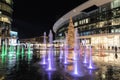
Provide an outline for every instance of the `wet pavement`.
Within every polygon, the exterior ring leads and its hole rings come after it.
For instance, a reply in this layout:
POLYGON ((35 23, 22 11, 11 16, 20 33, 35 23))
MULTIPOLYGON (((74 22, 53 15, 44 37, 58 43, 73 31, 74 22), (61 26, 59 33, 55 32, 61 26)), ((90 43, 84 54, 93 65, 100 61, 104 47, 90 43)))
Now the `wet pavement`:
MULTIPOLYGON (((54 71, 46 71, 47 66, 45 65, 40 65, 40 60, 38 58, 34 57, 30 60, 26 59, 28 58, 25 58, 25 56, 23 60, 20 56, 19 59, 15 59, 17 58, 13 56, 14 57, 8 58, 4 58, 4 60, 1 56, 0 61, 1 61, 0 64, 0 80, 119 80, 118 78, 114 79, 116 78, 113 79, 114 74, 111 67, 106 68, 106 66, 102 66, 101 68, 99 65, 99 68, 95 70, 90 70, 86 68, 84 64, 81 64, 82 66, 84 76, 77 76, 71 75, 73 68, 73 63, 72 63, 65 65, 62 63, 61 64, 62 60, 61 62, 58 58, 59 57, 55 58, 55 62, 56 70, 54 71), (105 67, 105 71, 103 68, 105 67)), ((115 74, 120 74, 120 72, 117 71, 115 72, 119 72, 115 74)))

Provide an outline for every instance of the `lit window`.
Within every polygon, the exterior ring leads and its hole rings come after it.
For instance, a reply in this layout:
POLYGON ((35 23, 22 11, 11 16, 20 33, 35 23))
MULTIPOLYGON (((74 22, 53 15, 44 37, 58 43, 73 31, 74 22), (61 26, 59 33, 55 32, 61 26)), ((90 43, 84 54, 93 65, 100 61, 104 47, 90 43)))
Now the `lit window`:
POLYGON ((78 22, 76 22, 75 21, 74 26, 78 26, 78 22))
POLYGON ((114 29, 113 30, 112 28, 111 33, 114 33, 114 29))
POLYGON ((1 17, 0 20, 1 21, 5 22, 10 23, 10 19, 7 17, 1 17))
POLYGON ((83 21, 84 25, 86 23, 86 19, 84 19, 83 21))
POLYGON ((86 23, 88 23, 88 19, 86 19, 86 23))
POLYGON ((115 8, 120 6, 120 0, 114 0, 111 4, 111 8, 115 8))
POLYGON ((81 21, 79 21, 79 24, 81 24, 81 21))

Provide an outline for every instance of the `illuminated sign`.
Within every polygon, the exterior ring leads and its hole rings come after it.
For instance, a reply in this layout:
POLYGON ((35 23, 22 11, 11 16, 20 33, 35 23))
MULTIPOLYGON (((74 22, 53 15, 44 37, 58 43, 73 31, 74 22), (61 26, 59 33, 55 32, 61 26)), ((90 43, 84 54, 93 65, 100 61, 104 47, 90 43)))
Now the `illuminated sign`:
POLYGON ((13 37, 17 37, 18 36, 18 32, 14 31, 10 31, 10 36, 13 37))

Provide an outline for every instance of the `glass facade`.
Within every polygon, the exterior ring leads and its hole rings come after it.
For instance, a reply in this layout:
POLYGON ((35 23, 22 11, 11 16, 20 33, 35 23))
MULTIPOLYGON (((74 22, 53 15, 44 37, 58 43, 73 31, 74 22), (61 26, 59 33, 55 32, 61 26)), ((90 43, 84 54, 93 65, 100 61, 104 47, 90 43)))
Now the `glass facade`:
MULTIPOLYGON (((79 34, 81 39, 87 39, 91 41, 87 41, 94 46, 99 45, 98 41, 96 40, 100 40, 103 41, 104 47, 107 49, 108 46, 113 46, 118 45, 116 46, 120 47, 120 35, 116 35, 119 34, 120 34, 120 0, 114 0, 110 3, 108 3, 101 6, 97 9, 88 13, 88 15, 83 15, 83 17, 79 17, 77 14, 78 17, 74 17, 76 18, 74 22, 74 18, 73 16, 73 20, 75 28, 78 28, 79 34), (107 41, 111 41, 109 40, 115 40, 109 45, 107 45, 111 42, 107 43, 107 41), (109 39, 110 38, 106 38, 112 35, 114 35, 114 37, 109 39), (111 44, 115 42, 118 44, 111 44), (100 38, 96 36, 101 36, 100 38), (106 36, 103 35, 108 35, 106 36)), ((65 35, 61 36, 57 36, 60 34, 64 34, 65 30, 67 33, 67 27, 64 27, 64 26, 59 29, 58 30, 56 35, 56 39, 59 39, 65 35)), ((82 16, 82 14, 78 14, 81 16, 82 16)), ((68 24, 67 25, 68 27, 68 24)))

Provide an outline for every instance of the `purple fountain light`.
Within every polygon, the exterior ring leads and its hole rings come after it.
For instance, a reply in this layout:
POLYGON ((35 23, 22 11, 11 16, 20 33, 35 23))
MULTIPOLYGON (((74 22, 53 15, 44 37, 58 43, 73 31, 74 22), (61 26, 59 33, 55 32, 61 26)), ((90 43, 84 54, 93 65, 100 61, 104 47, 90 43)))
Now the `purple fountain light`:
POLYGON ((97 69, 97 67, 93 64, 92 55, 92 49, 90 45, 89 47, 90 51, 88 52, 90 52, 89 56, 90 54, 89 58, 89 62, 88 69, 97 69))
POLYGON ((73 63, 73 68, 74 66, 73 70, 74 71, 70 74, 78 77, 80 77, 84 76, 84 72, 83 69, 84 71, 82 64, 83 63, 79 60, 81 60, 80 57, 80 43, 78 39, 78 35, 79 37, 78 32, 76 27, 75 32, 75 37, 74 50, 73 63))
POLYGON ((61 44, 60 49, 60 54, 59 58, 62 59, 63 57, 63 49, 62 48, 63 46, 61 44))
POLYGON ((40 64, 45 65, 47 64, 46 59, 46 49, 47 51, 46 42, 46 32, 44 32, 44 37, 43 44, 43 48, 44 50, 42 52, 42 62, 41 60, 40 64))
POLYGON ((87 52, 86 40, 85 39, 83 43, 84 51, 84 58, 83 63, 86 63, 84 64, 88 63, 88 58, 87 54, 88 50, 87 52))
POLYGON ((53 39, 53 35, 51 30, 50 29, 49 38, 49 45, 50 43, 48 54, 48 62, 47 69, 45 70, 50 71, 55 71, 56 70, 54 62, 53 49, 53 43, 52 45, 53 39))
POLYGON ((68 64, 68 58, 67 60, 68 54, 68 42, 67 33, 64 35, 66 35, 66 39, 64 45, 64 64, 68 64))

